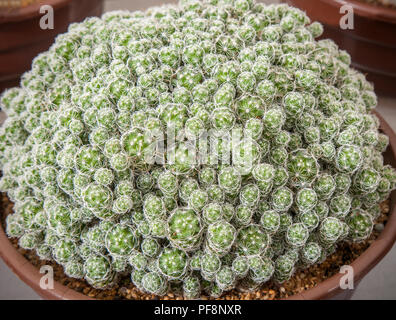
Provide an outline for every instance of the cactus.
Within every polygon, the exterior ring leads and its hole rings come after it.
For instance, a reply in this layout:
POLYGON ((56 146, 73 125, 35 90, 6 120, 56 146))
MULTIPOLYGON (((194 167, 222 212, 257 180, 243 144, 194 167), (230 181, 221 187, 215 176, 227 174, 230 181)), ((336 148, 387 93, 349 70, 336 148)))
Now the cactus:
POLYGON ((251 0, 182 0, 177 4, 148 9, 144 12, 115 11, 71 25, 67 33, 58 36, 51 48, 34 59, 31 70, 23 75, 20 86, 5 91, 1 97, 1 107, 9 115, 0 131, 1 190, 14 202, 14 212, 5 219, 7 236, 18 238, 20 247, 35 251, 39 257, 62 265, 67 275, 74 278, 85 278, 94 288, 105 289, 117 283, 120 275, 130 274, 131 282, 139 289, 157 296, 182 289, 185 298, 196 299, 204 292, 216 297, 236 287, 252 290, 271 280, 281 283, 289 279, 295 271, 320 262, 342 241, 361 241, 370 237, 380 204, 396 186, 396 170, 382 162, 390 138, 379 132, 379 120, 370 112, 378 102, 371 85, 364 76, 350 67, 351 57, 329 40, 314 40, 323 33, 322 24, 311 21, 301 10, 282 4, 265 5, 251 0))

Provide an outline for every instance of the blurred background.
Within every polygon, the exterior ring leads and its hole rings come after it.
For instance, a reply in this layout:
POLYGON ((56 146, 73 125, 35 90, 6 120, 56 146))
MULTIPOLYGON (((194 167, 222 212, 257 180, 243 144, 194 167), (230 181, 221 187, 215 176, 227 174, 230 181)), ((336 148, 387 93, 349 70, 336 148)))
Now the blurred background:
MULTIPOLYGON (((376 91, 379 96, 379 104, 377 109, 396 132, 396 0, 285 0, 290 4, 300 7, 314 20, 324 23, 325 27, 325 36, 334 39, 340 46, 351 54, 354 67, 358 68, 368 75, 369 80, 374 82, 376 91), (343 30, 339 29, 340 7, 345 4, 353 5, 354 11, 354 30, 343 30)), ((82 20, 87 16, 99 15, 103 12, 122 9, 135 10, 143 10, 151 6, 167 3, 176 3, 178 0, 49 0, 45 1, 31 0, 0 0, 0 91, 18 84, 20 74, 29 69, 31 64, 31 59, 40 52, 47 50, 57 33, 65 32, 69 23, 82 20), (40 30, 39 25, 39 9, 40 5, 53 3, 55 27, 53 30, 40 30), (19 4, 24 8, 11 11, 6 8, 9 3, 19 4)), ((352 299, 396 299, 396 278, 394 272, 396 265, 396 247, 394 247, 382 261, 364 278, 353 294, 352 299)), ((37 294, 14 275, 0 258, 0 299, 40 299, 37 294)), ((265 3, 279 3, 281 0, 259 0, 265 3)), ((0 111, 0 124, 4 121, 5 117, 4 113, 0 111)))

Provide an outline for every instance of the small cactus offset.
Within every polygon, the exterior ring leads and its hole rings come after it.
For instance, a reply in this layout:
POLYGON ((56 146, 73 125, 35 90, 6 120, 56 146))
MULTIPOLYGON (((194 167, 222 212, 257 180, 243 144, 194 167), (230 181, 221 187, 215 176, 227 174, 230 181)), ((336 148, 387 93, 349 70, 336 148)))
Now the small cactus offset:
POLYGON ((71 25, 67 33, 59 36, 51 48, 34 59, 31 70, 23 75, 20 87, 7 90, 1 97, 1 106, 9 116, 0 130, 1 189, 14 204, 14 212, 5 219, 7 236, 18 238, 21 247, 35 251, 39 257, 62 265, 67 276, 86 280, 95 288, 109 288, 127 274, 136 287, 151 294, 162 295, 177 289, 190 299, 198 299, 203 292, 216 298, 232 288, 254 290, 267 281, 285 282, 298 270, 321 262, 343 241, 362 241, 370 236, 382 202, 396 186, 396 171, 384 163, 382 153, 388 148, 389 138, 379 131, 379 121, 370 111, 378 104, 373 88, 363 75, 350 67, 350 56, 329 40, 314 40, 324 32, 321 24, 312 21, 301 11, 284 4, 265 5, 251 0, 181 0, 178 4, 152 8, 144 12, 115 11, 71 25))

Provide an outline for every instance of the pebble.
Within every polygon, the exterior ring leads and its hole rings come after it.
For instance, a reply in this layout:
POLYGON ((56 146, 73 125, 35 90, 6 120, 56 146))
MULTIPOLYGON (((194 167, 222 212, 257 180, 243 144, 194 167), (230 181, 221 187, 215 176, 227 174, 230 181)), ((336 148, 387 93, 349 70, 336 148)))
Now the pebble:
POLYGON ((384 226, 385 227, 383 223, 376 223, 374 227, 376 231, 380 232, 384 230, 384 226))

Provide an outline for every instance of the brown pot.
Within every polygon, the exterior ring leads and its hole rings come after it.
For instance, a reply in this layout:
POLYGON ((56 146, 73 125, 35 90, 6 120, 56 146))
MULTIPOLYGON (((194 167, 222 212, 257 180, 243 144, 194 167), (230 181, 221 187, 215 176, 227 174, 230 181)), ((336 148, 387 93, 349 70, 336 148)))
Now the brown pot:
POLYGON ((352 58, 352 66, 360 70, 365 73, 370 81, 374 82, 376 93, 396 97, 396 8, 377 6, 368 4, 355 0, 285 0, 282 1, 304 10, 312 20, 321 22, 324 26, 325 31, 322 38, 331 38, 343 49, 349 52, 352 58), (351 5, 354 10, 354 30, 342 30, 339 25, 340 19, 344 15, 340 13, 340 8, 346 4, 351 5))
MULTIPOLYGON (((38 272, 40 271, 21 255, 13 246, 5 234, 0 223, 0 256, 15 274, 38 294, 44 299, 85 300, 91 300, 92 298, 77 292, 55 281, 53 290, 44 290, 40 288, 40 280, 43 275, 38 272)), ((392 247, 396 239, 396 191, 391 194, 390 201, 390 216, 383 231, 380 235, 361 256, 358 257, 351 265, 354 271, 354 279, 355 285, 383 258, 392 247)), ((345 299, 351 297, 353 290, 344 290, 339 287, 340 280, 343 275, 339 273, 318 284, 316 287, 290 297, 287 299, 294 300, 301 300, 328 299, 332 298, 339 299, 345 299)), ((390 145, 384 155, 385 162, 396 168, 396 136, 390 127, 380 115, 376 113, 380 120, 382 132, 389 136, 390 141, 390 145)))
POLYGON ((55 38, 58 34, 66 32, 69 24, 73 22, 78 22, 89 16, 100 16, 103 10, 103 0, 43 0, 25 7, 11 9, 1 8, 0 11, 0 93, 6 88, 17 86, 21 75, 26 71, 30 70, 32 61, 39 53, 47 50, 54 41, 55 38), (50 5, 54 8, 54 29, 41 30, 39 22, 43 14, 40 14, 40 7, 45 4, 50 5))

